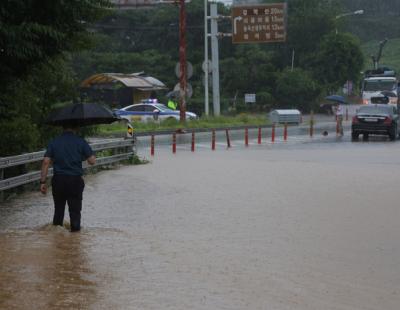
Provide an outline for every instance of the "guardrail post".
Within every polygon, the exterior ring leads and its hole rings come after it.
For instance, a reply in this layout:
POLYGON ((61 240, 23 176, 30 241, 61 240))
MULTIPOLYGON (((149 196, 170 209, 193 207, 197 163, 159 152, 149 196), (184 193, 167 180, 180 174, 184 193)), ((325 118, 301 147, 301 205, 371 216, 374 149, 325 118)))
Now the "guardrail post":
POLYGON ((154 152, 155 140, 154 134, 152 134, 151 137, 151 156, 154 156, 154 152))
POLYGON ((172 138, 172 151, 175 155, 176 151, 176 133, 173 133, 172 138))
POLYGON ((216 143, 216 138, 215 129, 213 129, 212 132, 212 149, 214 152, 216 143))
POLYGON ((274 143, 275 141, 275 123, 273 123, 272 126, 271 138, 271 142, 274 143))
POLYGON ((231 146, 230 140, 229 131, 230 130, 226 129, 226 136, 227 144, 227 148, 230 148, 231 146))
POLYGON ((311 110, 310 117, 310 136, 311 138, 313 137, 314 127, 313 129, 314 123, 314 115, 313 110, 311 110))
POLYGON ((246 126, 245 131, 245 146, 248 147, 249 146, 248 139, 248 129, 246 126))
POLYGON ((192 131, 192 135, 191 146, 191 151, 194 152, 195 150, 195 131, 192 131))
POLYGON ((258 144, 261 144, 261 127, 259 127, 258 130, 258 144))

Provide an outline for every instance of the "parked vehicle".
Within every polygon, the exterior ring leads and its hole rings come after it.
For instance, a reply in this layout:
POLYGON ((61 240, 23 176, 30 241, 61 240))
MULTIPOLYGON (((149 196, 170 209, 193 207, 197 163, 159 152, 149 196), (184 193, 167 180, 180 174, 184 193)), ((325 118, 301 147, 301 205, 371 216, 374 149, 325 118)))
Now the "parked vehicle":
MULTIPOLYGON (((145 102, 143 103, 130 105, 125 107, 121 109, 115 110, 115 114, 124 119, 131 122, 135 122, 140 121, 140 122, 153 121, 160 121, 170 119, 180 120, 180 111, 170 109, 163 104, 159 103, 153 103, 154 101, 150 103, 145 102)), ((193 120, 199 118, 195 113, 191 112, 186 112, 186 120, 193 120)))
POLYGON ((397 105, 398 101, 399 93, 399 84, 398 80, 394 71, 387 68, 382 68, 375 70, 370 70, 366 72, 362 84, 362 104, 371 104, 371 98, 382 97, 382 93, 385 93, 388 98, 388 103, 390 104, 397 105))
POLYGON ((369 134, 380 135, 388 135, 391 141, 396 139, 398 135, 399 131, 399 118, 397 106, 385 104, 371 104, 362 106, 358 109, 357 114, 353 117, 352 122, 352 126, 351 135, 353 140, 357 140, 360 134, 363 134, 364 139, 368 138, 369 134))

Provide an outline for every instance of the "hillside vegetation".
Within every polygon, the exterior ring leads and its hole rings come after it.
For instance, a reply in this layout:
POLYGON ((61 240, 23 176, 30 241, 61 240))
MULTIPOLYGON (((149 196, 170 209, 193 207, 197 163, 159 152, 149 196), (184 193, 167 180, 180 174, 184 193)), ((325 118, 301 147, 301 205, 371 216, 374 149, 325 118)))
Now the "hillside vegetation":
MULTIPOLYGON (((380 62, 380 66, 387 66, 396 70, 396 72, 400 73, 400 38, 396 39, 389 39, 385 46, 383 50, 382 55, 380 62)), ((362 45, 363 55, 364 53, 366 61, 365 64, 365 69, 371 69, 373 65, 371 59, 371 55, 377 55, 379 48, 379 40, 372 40, 362 45)))

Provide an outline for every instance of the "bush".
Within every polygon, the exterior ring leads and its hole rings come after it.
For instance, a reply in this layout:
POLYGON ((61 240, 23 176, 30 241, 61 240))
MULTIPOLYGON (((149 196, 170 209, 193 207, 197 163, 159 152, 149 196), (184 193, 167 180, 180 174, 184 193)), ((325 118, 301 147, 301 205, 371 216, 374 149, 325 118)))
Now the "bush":
POLYGON ((12 120, 8 120, 0 122, 1 141, 0 148, 0 157, 16 155, 27 152, 36 151, 39 147, 39 140, 40 136, 39 131, 36 125, 32 124, 28 117, 17 117, 12 120))
POLYGON ((286 69, 279 74, 277 82, 276 97, 280 104, 279 104, 281 108, 297 108, 303 111, 308 111, 313 108, 316 99, 319 95, 321 91, 320 85, 312 77, 310 73, 304 70, 298 68, 291 71, 290 69, 286 69))

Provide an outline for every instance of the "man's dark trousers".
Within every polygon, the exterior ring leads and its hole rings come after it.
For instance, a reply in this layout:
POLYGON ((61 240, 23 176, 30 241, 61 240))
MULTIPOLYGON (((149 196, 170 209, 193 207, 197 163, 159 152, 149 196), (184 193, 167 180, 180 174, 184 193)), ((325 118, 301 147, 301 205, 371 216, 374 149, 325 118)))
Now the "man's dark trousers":
POLYGON ((65 208, 65 204, 68 203, 71 227, 71 231, 79 231, 80 229, 81 216, 82 202, 82 196, 84 188, 84 182, 81 176, 61 175, 55 175, 52 179, 52 191, 54 202, 55 207, 55 211, 53 221, 53 225, 58 225, 62 226, 64 217, 65 208))

